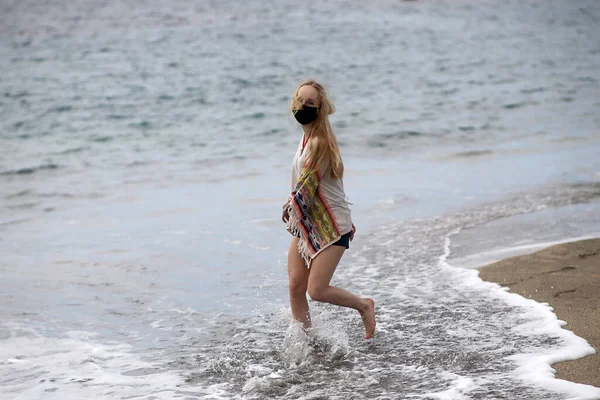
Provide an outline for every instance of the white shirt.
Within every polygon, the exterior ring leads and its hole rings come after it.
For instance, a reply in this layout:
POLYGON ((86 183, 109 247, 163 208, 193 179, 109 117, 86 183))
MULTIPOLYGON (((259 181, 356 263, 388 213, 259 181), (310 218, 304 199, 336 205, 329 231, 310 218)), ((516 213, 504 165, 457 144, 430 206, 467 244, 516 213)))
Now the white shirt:
MULTIPOLYGON (((323 196, 328 203, 340 230, 340 234, 344 235, 352 230, 351 210, 346 199, 342 178, 333 179, 329 177, 329 173, 328 168, 320 168, 321 178, 319 188, 323 196)), ((300 142, 293 160, 292 166, 291 183, 291 190, 294 189, 299 179, 301 171, 306 159, 307 148, 302 151, 303 138, 300 142)))

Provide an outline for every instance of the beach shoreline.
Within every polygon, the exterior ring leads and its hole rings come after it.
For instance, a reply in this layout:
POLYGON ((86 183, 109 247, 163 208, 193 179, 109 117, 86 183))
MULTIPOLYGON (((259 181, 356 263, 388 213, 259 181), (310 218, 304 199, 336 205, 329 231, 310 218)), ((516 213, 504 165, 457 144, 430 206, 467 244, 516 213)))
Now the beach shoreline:
POLYGON ((568 324, 562 328, 570 330, 587 341, 596 350, 595 354, 573 360, 556 363, 552 366, 556 371, 556 378, 593 386, 600 387, 600 238, 595 238, 563 243, 547 247, 534 253, 512 257, 480 267, 479 274, 482 280, 498 283, 512 292, 533 300, 550 304, 558 318, 568 324))

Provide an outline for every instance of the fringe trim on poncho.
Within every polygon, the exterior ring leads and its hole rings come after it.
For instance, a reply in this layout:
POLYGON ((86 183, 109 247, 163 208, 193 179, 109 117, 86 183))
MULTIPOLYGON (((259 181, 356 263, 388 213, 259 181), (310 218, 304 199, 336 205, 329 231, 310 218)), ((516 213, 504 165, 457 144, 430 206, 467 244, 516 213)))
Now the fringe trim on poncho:
POLYGON ((319 186, 321 179, 320 171, 312 171, 305 167, 301 171, 299 180, 290 196, 290 201, 286 204, 289 217, 287 229, 293 236, 299 236, 298 250, 304 261, 307 268, 309 268, 313 259, 322 251, 341 238, 339 227, 327 201, 321 192, 319 186))

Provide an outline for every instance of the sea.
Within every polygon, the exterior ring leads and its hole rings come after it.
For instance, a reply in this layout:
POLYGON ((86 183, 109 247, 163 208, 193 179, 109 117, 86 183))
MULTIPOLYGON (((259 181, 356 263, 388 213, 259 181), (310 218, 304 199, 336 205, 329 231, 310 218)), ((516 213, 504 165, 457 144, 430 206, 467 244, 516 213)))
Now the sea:
POLYGON ((332 0, 328 1, 152 0, 2 0, 0 4, 0 399, 310 399, 535 400, 600 399, 600 389, 555 378, 551 364, 592 354, 596 351, 555 316, 550 307, 479 279, 477 267, 508 256, 530 252, 553 243, 600 236, 600 2, 592 0, 332 0), (309 76, 327 86, 337 109, 331 118, 345 165, 344 183, 358 232, 334 274, 333 284, 375 300, 378 324, 375 339, 366 341, 358 312, 310 301, 314 325, 307 334, 292 320, 287 291, 287 252, 291 237, 281 221, 281 208, 290 191, 291 160, 303 133, 287 109, 296 84, 309 76))

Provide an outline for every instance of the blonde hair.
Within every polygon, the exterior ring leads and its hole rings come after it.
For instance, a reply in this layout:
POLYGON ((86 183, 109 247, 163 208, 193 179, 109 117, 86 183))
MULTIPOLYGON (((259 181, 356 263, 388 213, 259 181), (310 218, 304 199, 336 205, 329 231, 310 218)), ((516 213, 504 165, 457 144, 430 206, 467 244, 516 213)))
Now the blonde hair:
POLYGON ((336 138, 329 122, 328 115, 335 113, 335 108, 324 86, 312 79, 307 79, 299 83, 290 102, 290 111, 301 109, 302 105, 298 99, 298 91, 304 86, 309 85, 316 89, 319 94, 320 100, 320 105, 307 146, 308 150, 306 162, 310 169, 314 170, 318 170, 321 165, 329 164, 329 177, 335 179, 343 177, 344 168, 336 138))

